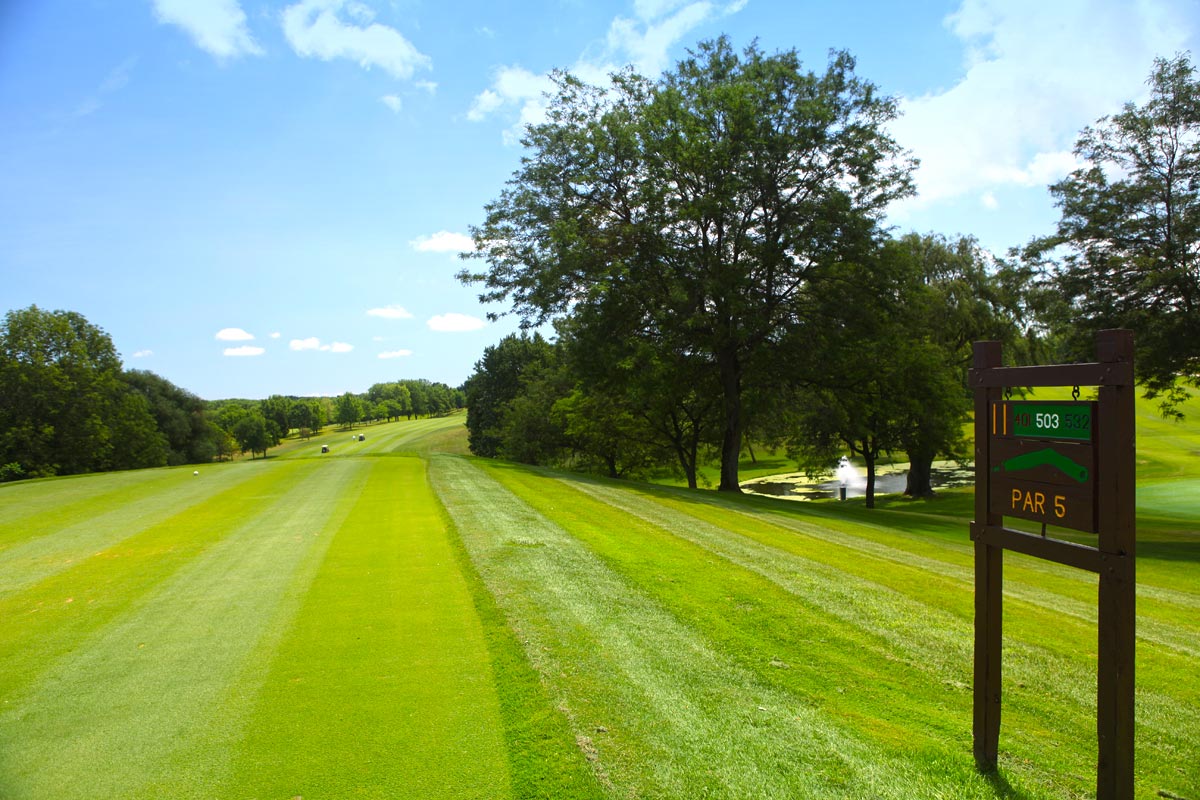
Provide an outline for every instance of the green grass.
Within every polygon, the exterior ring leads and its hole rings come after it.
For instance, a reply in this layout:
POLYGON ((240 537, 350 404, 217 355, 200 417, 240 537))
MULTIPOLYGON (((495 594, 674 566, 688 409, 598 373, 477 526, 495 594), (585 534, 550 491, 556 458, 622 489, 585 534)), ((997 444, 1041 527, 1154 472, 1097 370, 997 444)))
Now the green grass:
MULTIPOLYGON (((874 511, 855 501, 803 503, 601 480, 463 457, 462 417, 374 425, 289 443, 266 458, 215 465, 38 481, 0 487, 0 798, 293 797, 665 798, 1086 798, 1094 793, 1096 581, 1086 573, 1016 555, 1006 556, 1004 712, 999 776, 979 776, 971 758, 973 552, 966 531, 973 510, 969 491, 916 502, 887 496, 874 511)), ((1200 478, 1195 421, 1176 427, 1153 416, 1140 420, 1136 796, 1200 798, 1200 478)))

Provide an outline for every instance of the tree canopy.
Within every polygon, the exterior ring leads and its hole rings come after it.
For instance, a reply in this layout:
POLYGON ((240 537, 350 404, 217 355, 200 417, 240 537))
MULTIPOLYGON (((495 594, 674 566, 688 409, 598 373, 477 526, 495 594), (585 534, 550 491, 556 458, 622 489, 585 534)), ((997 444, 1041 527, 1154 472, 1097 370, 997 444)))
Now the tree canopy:
POLYGON ((721 490, 738 491, 738 460, 747 420, 743 410, 744 392, 773 378, 780 343, 809 322, 809 307, 827 269, 874 247, 878 220, 888 202, 909 192, 912 164, 884 129, 896 112, 896 104, 854 73, 854 60, 846 53, 835 53, 822 75, 804 71, 795 50, 768 56, 752 45, 739 55, 725 38, 703 43, 673 70, 654 82, 628 71, 615 75, 609 88, 591 86, 560 72, 546 122, 528 127, 527 156, 499 198, 487 206, 485 223, 472 229, 476 257, 488 263, 486 271, 460 273, 463 281, 484 283, 483 301, 509 301, 525 325, 537 325, 550 318, 586 312, 614 338, 638 340, 663 352, 691 352, 712 378, 721 397, 721 490))
POLYGON ((43 310, 36 306, 8 312, 0 326, 0 433, 0 464, 5 478, 48 476, 166 464, 168 449, 166 439, 158 430, 146 399, 122 380, 121 362, 108 335, 76 312, 43 310))

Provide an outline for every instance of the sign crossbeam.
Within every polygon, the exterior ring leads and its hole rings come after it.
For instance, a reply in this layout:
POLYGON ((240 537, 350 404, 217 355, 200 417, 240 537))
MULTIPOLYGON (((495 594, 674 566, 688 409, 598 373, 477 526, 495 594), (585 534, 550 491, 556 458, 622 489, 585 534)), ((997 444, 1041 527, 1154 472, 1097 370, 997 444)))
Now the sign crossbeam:
POLYGON ((1121 329, 1096 334, 1096 363, 1003 368, 999 342, 976 342, 968 380, 975 393, 975 518, 969 529, 975 548, 975 619, 974 756, 981 772, 997 769, 1001 709, 1003 558, 1005 549, 1099 574, 1098 623, 1097 729, 1098 733, 1097 800, 1126 800, 1133 797, 1134 650, 1135 646, 1134 382, 1132 333, 1121 329), (1012 401, 1004 396, 1013 387, 1063 387, 1098 386, 1097 401, 1012 401), (1095 547, 1046 536, 1050 525, 1098 535, 1095 547), (1005 516, 1042 523, 1042 536, 1004 527, 1005 516))

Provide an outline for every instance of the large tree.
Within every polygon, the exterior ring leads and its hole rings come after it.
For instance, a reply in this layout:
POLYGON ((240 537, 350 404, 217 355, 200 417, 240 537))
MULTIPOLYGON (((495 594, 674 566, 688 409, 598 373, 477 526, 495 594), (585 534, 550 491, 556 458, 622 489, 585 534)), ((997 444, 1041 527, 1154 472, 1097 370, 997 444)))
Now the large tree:
POLYGON ((146 402, 121 380, 121 363, 109 335, 74 311, 48 311, 32 306, 8 312, 0 326, 0 435, 0 465, 10 477, 68 474, 101 470, 164 465, 167 457, 165 438, 159 434, 146 402))
POLYGON ((1062 213, 1055 235, 1032 242, 1025 255, 1051 262, 1053 283, 1065 299, 1058 327, 1070 356, 1091 358, 1094 333, 1099 329, 1122 327, 1136 332, 1137 372, 1150 397, 1160 397, 1165 412, 1171 413, 1185 396, 1184 385, 1200 386, 1200 84, 1186 55, 1156 60, 1148 82, 1151 96, 1142 107, 1128 102, 1120 113, 1102 118, 1082 132, 1073 151, 1083 165, 1050 189, 1062 213))
POLYGON ((855 75, 851 56, 835 53, 822 75, 804 71, 795 50, 768 56, 752 45, 739 56, 723 38, 704 43, 655 83, 627 71, 614 76, 610 88, 591 87, 560 73, 545 123, 528 127, 524 162, 472 235, 487 271, 461 273, 462 280, 485 283, 484 301, 508 300, 527 326, 588 306, 613 337, 637 339, 669 353, 689 352, 705 363, 721 399, 721 490, 738 491, 738 464, 746 422, 742 393, 773 376, 780 343, 808 322, 808 304, 826 268, 873 245, 878 219, 890 201, 909 192, 911 164, 884 129, 896 112, 895 103, 855 75))

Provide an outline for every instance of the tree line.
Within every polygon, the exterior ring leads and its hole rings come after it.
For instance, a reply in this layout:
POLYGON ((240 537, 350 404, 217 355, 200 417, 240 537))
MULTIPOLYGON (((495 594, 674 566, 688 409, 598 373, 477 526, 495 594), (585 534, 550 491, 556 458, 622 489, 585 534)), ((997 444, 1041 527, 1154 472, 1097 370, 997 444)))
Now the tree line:
POLYGON ((816 469, 846 450, 866 460, 869 483, 880 455, 904 451, 911 462, 909 493, 929 494, 929 466, 936 457, 965 457, 962 431, 969 409, 965 380, 972 340, 998 339, 1022 362, 1091 360, 1094 331, 1109 327, 1131 327, 1138 338, 1138 375, 1170 415, 1200 376, 1200 91, 1187 55, 1157 60, 1150 78, 1151 99, 1084 130, 1074 151, 1082 166, 1050 189, 1063 213, 1056 232, 997 258, 966 237, 896 235, 881 222, 887 204, 912 194, 915 163, 887 132, 898 105, 857 74, 850 55, 835 52, 822 74, 805 71, 795 50, 768 56, 753 45, 739 54, 723 38, 703 43, 657 81, 625 69, 600 88, 558 72, 545 122, 527 126, 523 162, 472 232, 479 269, 461 271, 462 282, 484 284, 481 302, 506 302, 525 330, 486 350, 467 384, 469 442, 474 453, 630 475, 672 464, 694 487, 701 458, 719 457, 721 490, 738 491, 738 459, 756 444, 785 447, 801 464, 816 469))
POLYGON ((307 439, 329 425, 351 428, 355 423, 445 414, 464 406, 463 391, 425 380, 405 380, 375 384, 364 394, 347 393, 335 398, 273 395, 263 400, 205 400, 149 371, 124 369, 109 335, 74 311, 45 311, 36 306, 7 312, 0 326, 0 454, 0 481, 125 469, 206 463, 240 454, 263 455, 291 434, 307 439))

